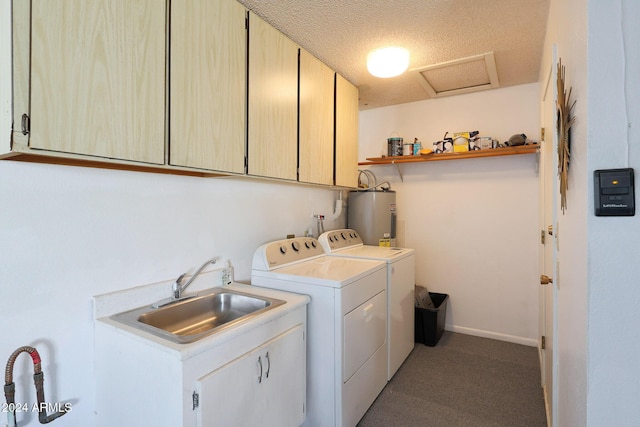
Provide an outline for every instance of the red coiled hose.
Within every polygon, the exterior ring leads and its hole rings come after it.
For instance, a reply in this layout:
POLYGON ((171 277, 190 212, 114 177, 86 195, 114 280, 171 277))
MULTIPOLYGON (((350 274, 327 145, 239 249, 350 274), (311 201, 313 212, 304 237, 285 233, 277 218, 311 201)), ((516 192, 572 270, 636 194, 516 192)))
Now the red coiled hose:
POLYGON ((13 369, 16 358, 22 353, 25 352, 31 356, 34 367, 34 379, 38 404, 39 422, 45 424, 50 422, 66 413, 66 411, 60 411, 47 416, 45 409, 46 405, 42 405, 45 401, 43 383, 44 381, 41 369, 41 359, 39 354, 35 348, 30 346, 23 346, 14 351, 9 358, 5 370, 5 381, 4 390, 6 402, 11 415, 10 419, 13 423, 13 427, 16 425, 15 420, 15 385, 13 381, 13 369))

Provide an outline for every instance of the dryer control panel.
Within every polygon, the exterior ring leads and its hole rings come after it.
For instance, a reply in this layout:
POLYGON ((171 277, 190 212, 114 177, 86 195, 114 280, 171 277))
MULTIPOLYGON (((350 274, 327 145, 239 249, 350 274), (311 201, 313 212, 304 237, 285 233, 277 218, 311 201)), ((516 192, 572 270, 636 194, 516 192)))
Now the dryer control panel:
POLYGON ((363 245, 363 241, 356 231, 352 229, 339 229, 337 230, 333 230, 326 232, 319 236, 318 240, 327 253, 338 250, 363 245))
POLYGON ((280 267, 297 262, 323 256, 325 253, 318 241, 314 238, 310 237, 298 237, 270 242, 259 247, 254 254, 252 265, 252 269, 264 271, 268 271, 280 267))

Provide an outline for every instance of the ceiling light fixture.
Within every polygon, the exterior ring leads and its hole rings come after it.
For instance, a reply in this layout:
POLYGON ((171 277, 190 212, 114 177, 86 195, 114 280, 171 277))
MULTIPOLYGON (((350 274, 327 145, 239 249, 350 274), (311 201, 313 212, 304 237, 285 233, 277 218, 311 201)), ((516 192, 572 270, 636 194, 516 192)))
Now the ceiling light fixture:
POLYGON ((405 72, 409 64, 409 54, 408 50, 400 47, 388 47, 372 50, 367 56, 367 67, 369 72, 376 77, 387 78, 398 76, 405 72))

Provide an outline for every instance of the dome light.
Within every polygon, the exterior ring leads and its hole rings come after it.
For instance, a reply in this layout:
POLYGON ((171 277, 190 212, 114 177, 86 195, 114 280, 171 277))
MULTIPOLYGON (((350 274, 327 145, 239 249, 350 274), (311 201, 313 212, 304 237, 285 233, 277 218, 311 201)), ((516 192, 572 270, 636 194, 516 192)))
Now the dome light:
POLYGON ((387 47, 373 50, 367 56, 367 67, 369 72, 374 76, 382 78, 386 78, 398 76, 405 72, 409 64, 409 51, 400 47, 387 47))

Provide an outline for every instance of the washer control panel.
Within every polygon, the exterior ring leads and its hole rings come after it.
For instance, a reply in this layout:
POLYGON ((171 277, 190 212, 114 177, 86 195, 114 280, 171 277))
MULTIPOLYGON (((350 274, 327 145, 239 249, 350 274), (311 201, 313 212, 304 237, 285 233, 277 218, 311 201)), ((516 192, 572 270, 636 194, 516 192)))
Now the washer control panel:
POLYGON ((298 237, 275 241, 265 244, 258 248, 254 255, 252 269, 267 271, 286 265, 306 260, 325 255, 323 248, 315 238, 309 237, 298 237))
POLYGON ((339 229, 337 230, 333 230, 323 233, 319 238, 320 243, 327 253, 329 252, 350 247, 359 246, 363 245, 363 241, 357 232, 352 229, 339 229))

